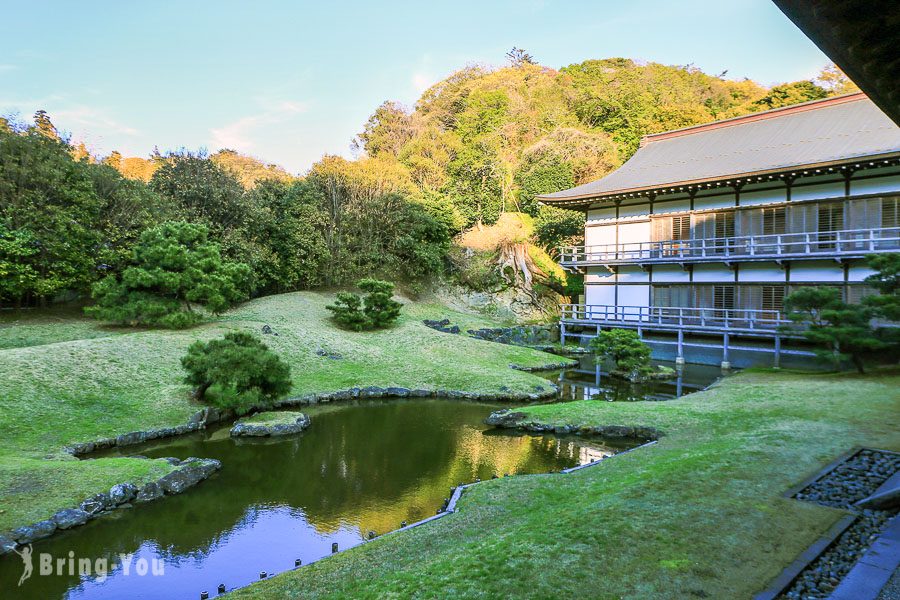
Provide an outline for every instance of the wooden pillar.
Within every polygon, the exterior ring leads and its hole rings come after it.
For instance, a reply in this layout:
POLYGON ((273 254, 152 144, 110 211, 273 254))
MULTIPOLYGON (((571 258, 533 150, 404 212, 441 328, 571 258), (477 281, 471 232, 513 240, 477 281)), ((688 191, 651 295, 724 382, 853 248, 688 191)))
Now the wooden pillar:
POLYGON ((560 342, 563 347, 566 345, 566 329, 565 324, 561 319, 560 324, 560 342))
POLYGON ((773 366, 776 368, 780 368, 781 346, 781 337, 776 335, 774 339, 774 361, 773 366))

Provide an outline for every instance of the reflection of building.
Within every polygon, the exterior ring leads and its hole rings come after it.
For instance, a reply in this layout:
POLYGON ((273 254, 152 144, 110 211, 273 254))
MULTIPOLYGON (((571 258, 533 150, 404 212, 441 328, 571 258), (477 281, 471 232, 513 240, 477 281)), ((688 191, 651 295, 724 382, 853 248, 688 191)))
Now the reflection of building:
POLYGON ((800 286, 827 285, 839 288, 848 302, 857 302, 872 292, 862 281, 870 272, 863 262, 867 253, 900 252, 900 129, 863 94, 851 94, 645 137, 635 155, 620 168, 599 181, 539 197, 543 203, 586 212, 585 246, 561 248, 561 266, 585 274, 585 303, 562 306, 562 334, 590 337, 603 327, 628 327, 669 336, 678 356, 684 357, 685 337, 712 337, 727 361, 730 338, 757 340, 753 348, 781 355, 782 298, 800 286))

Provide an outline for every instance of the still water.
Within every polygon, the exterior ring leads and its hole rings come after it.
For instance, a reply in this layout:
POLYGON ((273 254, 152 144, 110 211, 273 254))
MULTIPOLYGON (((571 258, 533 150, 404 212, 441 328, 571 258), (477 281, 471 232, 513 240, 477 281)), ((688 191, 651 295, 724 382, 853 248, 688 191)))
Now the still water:
POLYGON ((33 544, 34 574, 18 588, 23 561, 14 554, 0 557, 0 598, 45 599, 194 599, 207 590, 214 599, 220 582, 230 589, 258 580, 260 572, 277 573, 293 568, 297 558, 305 564, 329 554, 334 541, 343 549, 363 542, 369 530, 381 534, 435 514, 454 485, 496 475, 549 472, 589 462, 635 445, 638 441, 609 441, 547 435, 527 435, 489 430, 481 421, 498 405, 435 399, 431 400, 375 400, 307 407, 313 425, 301 435, 265 440, 232 440, 227 425, 179 438, 126 448, 127 453, 152 457, 208 457, 222 460, 222 470, 185 493, 121 511, 33 544), (39 554, 68 559, 71 550, 75 559, 109 558, 111 564, 120 562, 120 555, 132 555, 128 576, 121 565, 106 577, 80 576, 74 560, 74 573, 46 576, 39 575, 39 554), (153 575, 153 560, 163 569, 163 575, 153 575), (143 576, 136 571, 142 565, 148 568, 143 576))

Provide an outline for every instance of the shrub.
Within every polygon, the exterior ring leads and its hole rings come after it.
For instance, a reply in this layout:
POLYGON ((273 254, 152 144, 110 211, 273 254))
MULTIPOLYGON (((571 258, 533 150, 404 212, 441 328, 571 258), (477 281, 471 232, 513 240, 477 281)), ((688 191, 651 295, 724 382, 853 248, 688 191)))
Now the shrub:
POLYGON ((366 293, 364 299, 355 293, 347 292, 338 292, 336 304, 326 308, 333 313, 335 321, 342 327, 356 331, 385 328, 392 324, 399 316, 402 305, 392 299, 394 284, 389 282, 368 278, 357 281, 357 287, 366 293))
POLYGON ((255 336, 246 332, 231 332, 221 338, 207 342, 197 341, 189 347, 187 355, 181 359, 182 367, 188 372, 184 382, 194 386, 193 395, 195 399, 206 402, 218 408, 235 410, 239 414, 244 414, 253 408, 268 405, 291 389, 290 367, 255 336))
POLYGON ((596 359, 598 363, 605 359, 611 359, 615 364, 614 372, 632 379, 640 379, 651 371, 650 362, 651 350, 649 346, 643 342, 635 331, 623 329, 613 329, 600 332, 598 336, 591 340, 590 347, 597 355, 596 359))

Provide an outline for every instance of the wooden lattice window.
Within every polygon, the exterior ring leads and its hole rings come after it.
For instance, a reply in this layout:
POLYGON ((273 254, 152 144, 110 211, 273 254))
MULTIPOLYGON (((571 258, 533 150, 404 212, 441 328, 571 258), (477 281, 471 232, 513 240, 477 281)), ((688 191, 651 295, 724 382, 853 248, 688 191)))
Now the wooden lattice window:
POLYGON ((785 207, 774 207, 761 209, 762 231, 762 235, 773 235, 784 234, 786 230, 787 212, 785 207))
POLYGON ((886 228, 895 227, 900 227, 900 197, 893 197, 889 198, 882 198, 881 211, 881 226, 886 228))
POLYGON ((783 305, 785 294, 785 286, 781 285, 762 286, 761 295, 761 310, 769 312, 781 312, 783 309, 783 305))

